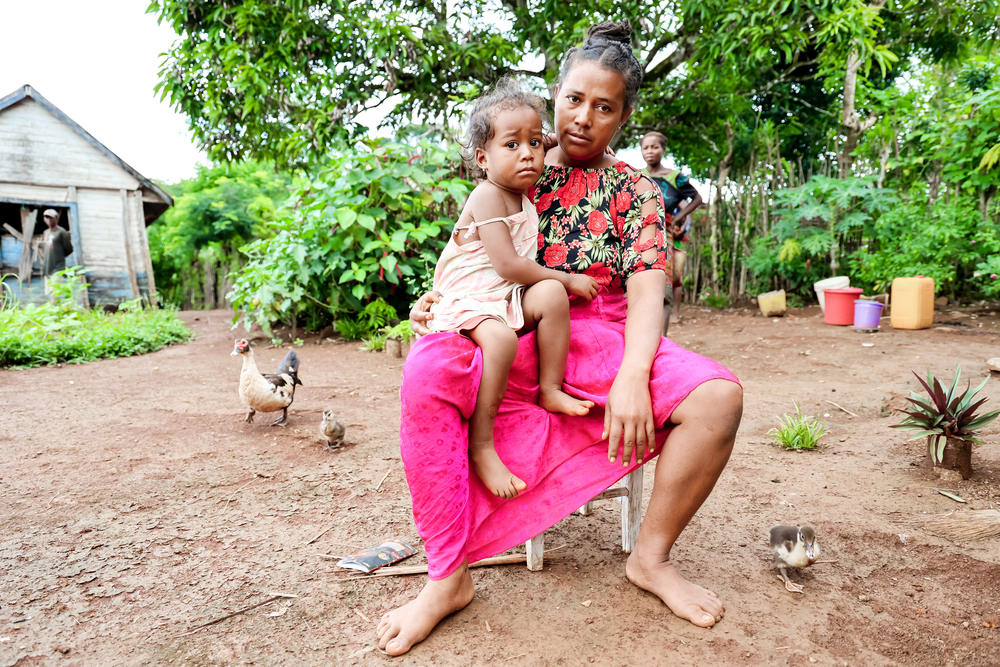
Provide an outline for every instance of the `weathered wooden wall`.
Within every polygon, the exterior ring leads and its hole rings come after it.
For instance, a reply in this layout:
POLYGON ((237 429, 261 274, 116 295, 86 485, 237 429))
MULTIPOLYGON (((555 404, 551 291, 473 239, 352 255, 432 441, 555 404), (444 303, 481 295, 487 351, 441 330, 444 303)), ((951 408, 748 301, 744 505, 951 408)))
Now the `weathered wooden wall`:
MULTIPOLYGON (((67 124, 29 96, 0 111, 0 199, 62 205, 76 203, 76 227, 74 231, 74 263, 82 265, 90 284, 89 295, 91 304, 114 302, 149 295, 152 269, 143 211, 143 200, 162 203, 162 198, 142 186, 140 182, 67 124)), ((38 301, 44 299, 40 278, 13 289, 24 301, 38 301)), ((20 254, 21 243, 6 235, 2 243, 2 263, 7 263, 8 252, 20 254)))

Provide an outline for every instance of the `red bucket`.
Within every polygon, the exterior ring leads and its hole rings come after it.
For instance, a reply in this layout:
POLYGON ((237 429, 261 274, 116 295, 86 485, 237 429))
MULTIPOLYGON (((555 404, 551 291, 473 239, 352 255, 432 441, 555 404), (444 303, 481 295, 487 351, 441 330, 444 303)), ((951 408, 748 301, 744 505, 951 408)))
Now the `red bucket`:
POLYGON ((828 324, 842 326, 849 326, 854 324, 854 301, 864 293, 862 288, 846 288, 825 290, 825 302, 824 321, 828 324))

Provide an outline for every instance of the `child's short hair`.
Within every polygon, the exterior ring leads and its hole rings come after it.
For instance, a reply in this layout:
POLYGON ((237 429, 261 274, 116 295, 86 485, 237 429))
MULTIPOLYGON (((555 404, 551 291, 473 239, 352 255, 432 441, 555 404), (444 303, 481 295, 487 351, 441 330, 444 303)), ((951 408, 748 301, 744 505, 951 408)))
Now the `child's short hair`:
POLYGON ((640 143, 644 142, 647 138, 654 137, 664 150, 666 149, 667 139, 665 135, 657 131, 650 131, 643 136, 640 143))
POLYGON ((477 100, 469 117, 468 138, 463 144, 462 157, 473 178, 482 178, 485 174, 475 161, 476 150, 484 147, 495 134, 494 121, 498 113, 503 110, 511 110, 523 107, 531 108, 537 112, 544 128, 548 122, 548 115, 545 101, 539 96, 530 92, 519 82, 509 77, 503 77, 490 89, 477 100))

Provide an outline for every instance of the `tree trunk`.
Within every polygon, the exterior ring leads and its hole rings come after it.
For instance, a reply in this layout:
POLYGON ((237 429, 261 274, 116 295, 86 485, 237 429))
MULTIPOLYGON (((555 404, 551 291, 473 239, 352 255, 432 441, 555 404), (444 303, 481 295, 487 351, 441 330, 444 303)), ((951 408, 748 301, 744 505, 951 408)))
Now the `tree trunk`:
POLYGON ((216 285, 213 256, 209 255, 204 258, 203 262, 204 278, 204 309, 211 309, 215 307, 216 300, 215 293, 215 287, 216 285))
POLYGON ((22 254, 19 263, 18 277, 20 282, 25 283, 30 283, 33 263, 32 248, 32 242, 37 219, 38 209, 33 210, 29 212, 25 207, 20 210, 22 233, 21 231, 22 249, 22 254))
MULTIPOLYGON (((873 126, 877 121, 877 117, 873 112, 866 120, 862 121, 857 114, 855 105, 856 101, 857 81, 858 72, 863 64, 857 51, 852 51, 848 57, 845 70, 843 98, 842 128, 845 138, 842 150, 838 154, 839 178, 844 179, 849 177, 853 163, 853 153, 862 134, 873 126)), ((873 0, 868 8, 876 13, 886 4, 887 0, 873 0)))
POLYGON ((719 216, 721 212, 721 204, 723 196, 723 188, 728 180, 733 158, 733 149, 734 133, 730 121, 726 120, 725 127, 727 142, 727 152, 719 164, 716 182, 716 194, 711 204, 709 213, 711 220, 710 224, 711 234, 710 239, 712 268, 711 281, 713 293, 718 293, 719 273, 718 258, 719 250, 719 216))

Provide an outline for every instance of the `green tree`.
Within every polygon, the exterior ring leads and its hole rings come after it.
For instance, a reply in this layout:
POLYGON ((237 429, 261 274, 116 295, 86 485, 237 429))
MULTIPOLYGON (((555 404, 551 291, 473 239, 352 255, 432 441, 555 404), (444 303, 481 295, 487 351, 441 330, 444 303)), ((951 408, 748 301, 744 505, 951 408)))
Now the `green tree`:
POLYGON ((226 274, 243 264, 237 249, 268 231, 264 223, 274 219, 278 207, 288 198, 293 178, 286 173, 277 173, 266 165, 255 162, 223 165, 198 165, 196 177, 167 187, 175 199, 175 204, 149 228, 149 242, 158 292, 168 302, 187 308, 222 308, 227 289, 226 274))

